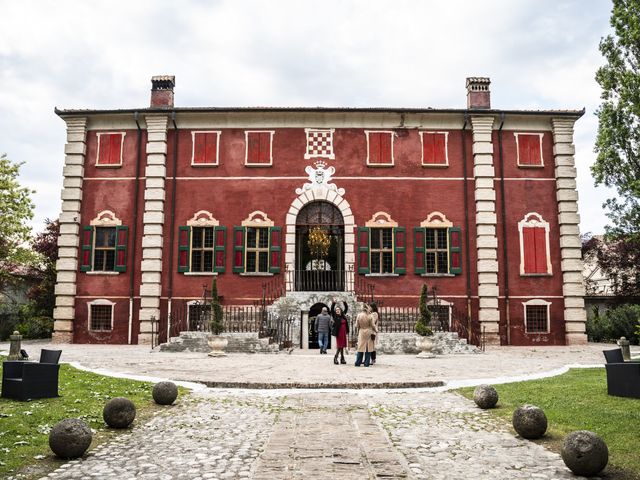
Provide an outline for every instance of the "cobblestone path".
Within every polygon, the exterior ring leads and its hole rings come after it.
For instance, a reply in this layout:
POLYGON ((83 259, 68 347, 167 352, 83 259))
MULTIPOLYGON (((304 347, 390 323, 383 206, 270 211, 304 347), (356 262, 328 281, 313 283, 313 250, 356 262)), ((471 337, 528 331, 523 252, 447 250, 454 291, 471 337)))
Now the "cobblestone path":
POLYGON ((68 462, 47 477, 59 479, 192 479, 281 479, 334 478, 343 480, 360 479, 452 479, 578 479, 567 470, 559 456, 534 443, 513 436, 505 426, 467 400, 453 393, 323 392, 284 395, 210 391, 205 394, 194 394, 142 425, 93 451, 85 459, 68 462))

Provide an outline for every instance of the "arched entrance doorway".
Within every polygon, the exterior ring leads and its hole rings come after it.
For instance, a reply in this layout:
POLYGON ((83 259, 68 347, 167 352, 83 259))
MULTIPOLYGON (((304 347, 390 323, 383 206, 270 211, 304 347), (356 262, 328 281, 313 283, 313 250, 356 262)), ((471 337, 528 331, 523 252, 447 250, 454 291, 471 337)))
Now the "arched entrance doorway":
POLYGON ((343 291, 345 286, 345 244, 344 240, 345 232, 344 221, 341 211, 334 205, 326 201, 315 201, 307 204, 299 211, 296 220, 295 291, 343 291), (313 237, 324 239, 329 244, 324 256, 313 251, 313 237))

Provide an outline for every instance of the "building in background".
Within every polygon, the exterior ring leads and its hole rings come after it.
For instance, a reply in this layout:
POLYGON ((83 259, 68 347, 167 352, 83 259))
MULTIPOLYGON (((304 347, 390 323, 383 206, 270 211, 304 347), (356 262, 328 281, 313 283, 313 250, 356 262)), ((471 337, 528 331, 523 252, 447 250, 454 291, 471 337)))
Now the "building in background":
POLYGON ((150 108, 111 110, 55 110, 68 126, 60 227, 55 339, 64 342, 150 343, 154 321, 201 298, 203 289, 215 276, 223 305, 250 305, 262 298, 267 290, 295 298, 302 305, 324 296, 356 299, 360 291, 375 291, 375 298, 389 307, 416 305, 424 282, 437 291, 440 307, 457 312, 483 330, 489 343, 516 345, 554 345, 586 343, 585 318, 575 175, 573 126, 584 110, 525 111, 491 109, 488 78, 468 78, 466 109, 394 108, 190 108, 174 107, 174 76, 153 77, 150 108))

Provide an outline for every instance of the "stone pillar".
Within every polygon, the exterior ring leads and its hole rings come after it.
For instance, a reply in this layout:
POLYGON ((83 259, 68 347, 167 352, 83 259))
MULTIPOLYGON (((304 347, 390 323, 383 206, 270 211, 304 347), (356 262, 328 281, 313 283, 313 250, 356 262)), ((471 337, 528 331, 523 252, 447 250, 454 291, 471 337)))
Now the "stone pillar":
POLYGON ((581 244, 579 233, 578 194, 576 190, 575 148, 573 142, 573 126, 576 119, 554 118, 552 123, 554 147, 553 148, 555 164, 556 190, 557 195, 561 259, 561 266, 563 281, 564 314, 566 337, 566 344, 587 344, 587 337, 585 332, 586 320, 586 313, 584 303, 583 262, 581 258, 581 244))
POLYGON ((79 247, 81 216, 80 216, 86 147, 86 129, 87 119, 83 117, 65 118, 67 125, 67 142, 65 146, 65 164, 63 170, 62 209, 59 220, 60 224, 60 234, 58 240, 58 251, 59 257, 56 263, 57 275, 55 288, 56 302, 53 315, 54 319, 54 331, 52 340, 57 343, 71 343, 73 339, 73 326, 75 315, 75 302, 79 247))
POLYGON ((146 180, 144 194, 145 203, 143 221, 142 254, 141 268, 142 280, 140 288, 140 310, 139 314, 140 332, 138 339, 138 344, 151 344, 152 318, 159 319, 160 308, 164 215, 168 115, 148 115, 146 118, 148 141, 146 148, 147 158, 145 173, 146 180))
POLYGON ((472 116, 473 149, 475 188, 476 235, 479 307, 479 316, 480 328, 485 330, 487 344, 500 344, 499 327, 500 316, 498 308, 498 264, 497 255, 496 216, 494 179, 495 173, 493 162, 492 130, 494 121, 493 116, 472 116))

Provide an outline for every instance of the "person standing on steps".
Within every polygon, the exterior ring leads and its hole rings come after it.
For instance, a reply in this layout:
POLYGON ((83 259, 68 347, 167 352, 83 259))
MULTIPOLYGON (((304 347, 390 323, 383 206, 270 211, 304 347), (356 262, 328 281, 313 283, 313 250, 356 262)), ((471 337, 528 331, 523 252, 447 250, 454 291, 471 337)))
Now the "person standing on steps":
POLYGON ((371 319, 372 319, 372 323, 376 332, 376 335, 373 341, 373 345, 371 353, 371 363, 372 365, 376 363, 377 354, 376 350, 376 346, 378 341, 379 323, 379 316, 377 304, 374 301, 369 304, 371 319))
POLYGON ((321 313, 316 317, 315 322, 315 328, 318 335, 318 342, 320 349, 320 354, 326 354, 327 352, 328 343, 331 326, 331 318, 328 313, 327 307, 323 307, 321 313))
POLYGON ((358 367, 362 364, 363 357, 364 355, 364 366, 367 367, 370 365, 370 357, 377 332, 377 331, 372 322, 370 305, 365 304, 362 311, 358 314, 356 321, 356 326, 358 333, 358 342, 355 366, 358 367))
POLYGON ((348 321, 346 315, 348 307, 346 302, 342 302, 344 306, 344 310, 340 306, 336 306, 336 301, 334 300, 331 305, 331 314, 333 319, 332 328, 332 335, 336 337, 336 352, 334 358, 334 364, 338 364, 338 355, 340 355, 340 363, 345 364, 347 363, 344 356, 344 350, 347 346, 347 340, 349 328, 348 321))

